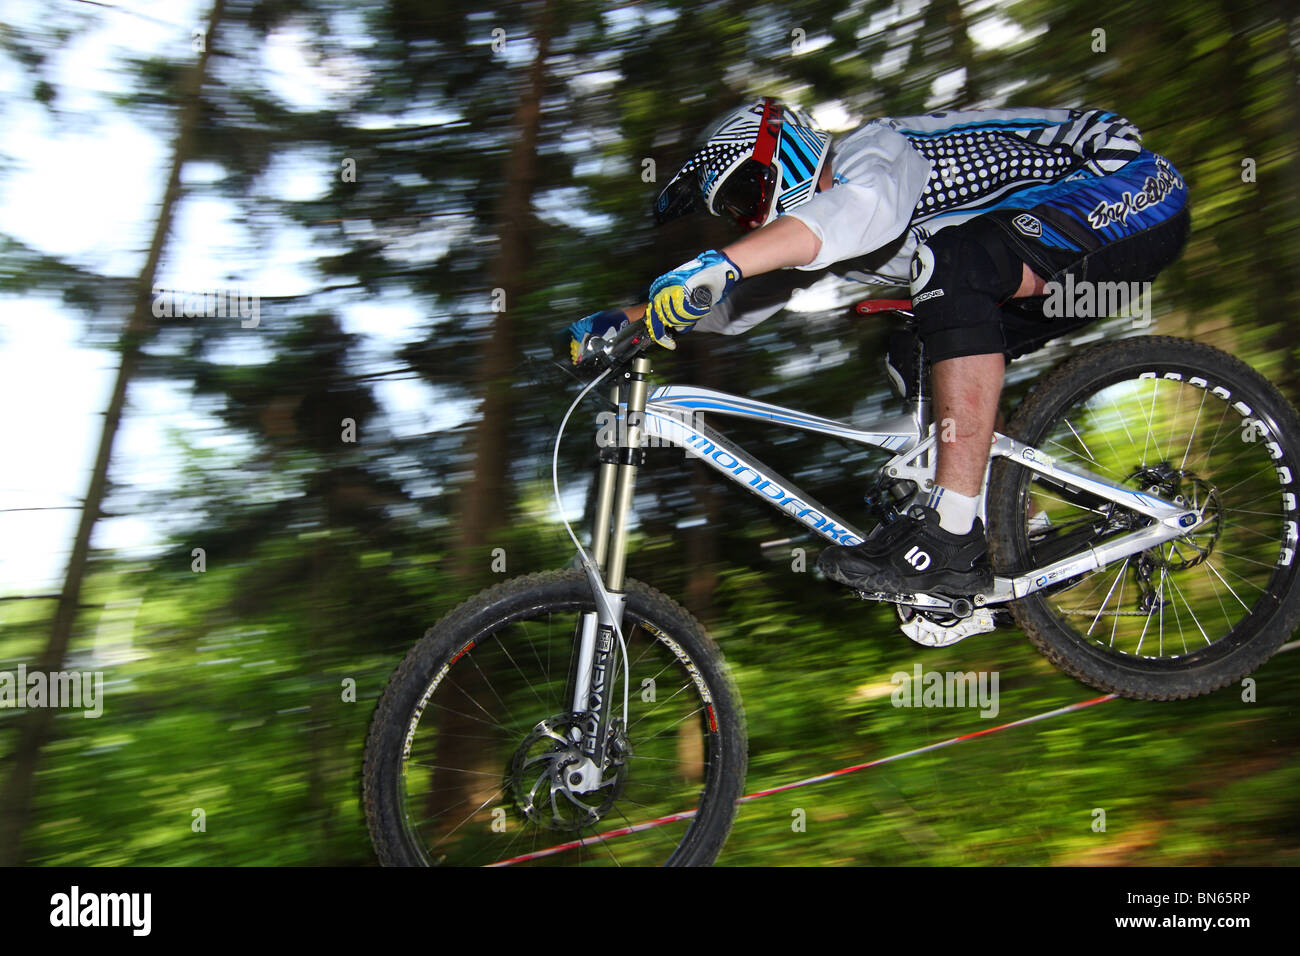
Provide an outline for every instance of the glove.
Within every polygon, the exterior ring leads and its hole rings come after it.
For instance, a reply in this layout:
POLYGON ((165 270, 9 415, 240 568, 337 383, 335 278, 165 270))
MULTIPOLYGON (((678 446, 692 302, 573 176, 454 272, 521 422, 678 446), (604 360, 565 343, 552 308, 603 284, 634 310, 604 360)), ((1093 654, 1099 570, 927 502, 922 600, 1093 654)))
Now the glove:
POLYGON ((572 324, 567 327, 570 359, 575 366, 579 364, 583 350, 589 338, 593 336, 603 338, 620 329, 630 321, 622 309, 608 309, 588 316, 572 324))
POLYGON ((722 253, 711 249, 655 280, 650 289, 650 301, 645 318, 647 329, 656 343, 669 348, 675 347, 670 332, 687 332, 716 305, 724 301, 734 287, 743 277, 738 266, 722 253))

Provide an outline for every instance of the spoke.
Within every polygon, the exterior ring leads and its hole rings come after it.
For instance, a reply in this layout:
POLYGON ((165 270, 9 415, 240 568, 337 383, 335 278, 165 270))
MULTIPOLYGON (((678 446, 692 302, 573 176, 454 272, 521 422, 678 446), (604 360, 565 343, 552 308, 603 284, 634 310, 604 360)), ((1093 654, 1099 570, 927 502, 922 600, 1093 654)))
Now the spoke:
POLYGON ((498 636, 497 643, 515 669, 522 677, 535 698, 542 704, 544 709, 548 707, 547 703, 537 692, 532 682, 523 671, 510 653, 504 642, 498 636))
POLYGON ((1259 585, 1239 573, 1224 565, 1223 570, 1237 579, 1241 582, 1253 588, 1262 594, 1267 593, 1267 589, 1259 585))
POLYGON ((1180 382, 1175 382, 1177 400, 1174 412, 1171 418, 1170 430, 1168 442, 1171 448, 1175 446, 1175 434, 1178 424, 1179 413, 1181 409, 1182 398, 1187 387, 1180 382))
POLYGON ((1063 419, 1065 424, 1070 430, 1083 449, 1089 461, 1095 464, 1099 464, 1091 452, 1086 443, 1071 423, 1068 418, 1063 419))
POLYGON ((653 708, 644 712, 633 722, 627 728, 629 732, 634 727, 643 720, 655 714, 661 709, 663 704, 665 704, 683 692, 691 688, 694 684, 688 683, 684 684, 676 691, 668 697, 656 701, 656 706, 653 708))
MULTIPOLYGON (((665 842, 675 849, 678 841, 670 834, 657 827, 653 827, 646 831, 641 831, 652 833, 660 839, 660 842, 665 842)), ((628 827, 634 826, 632 822, 626 815, 619 806, 615 805, 614 809, 623 820, 628 827)), ((643 809, 648 809, 643 805, 629 800, 629 802, 643 809)))
MULTIPOLYGON (((1121 578, 1120 590, 1116 604, 1117 611, 1122 607, 1123 599, 1123 595, 1126 583, 1126 578, 1121 578)), ((1112 630, 1111 640, 1109 645, 1113 650, 1115 641, 1119 619, 1119 614, 1115 615, 1112 630)), ((1128 558, 1126 558, 1126 565, 1128 562, 1128 558)))
POLYGON ((485 741, 495 744, 500 744, 502 740, 501 736, 486 736, 470 734, 451 733, 445 731, 441 731, 437 734, 439 739, 445 738, 466 740, 485 741))
POLYGON ((502 774, 494 772, 479 771, 462 768, 444 766, 433 764, 428 764, 421 762, 409 761, 408 765, 418 766, 427 769, 448 771, 459 773, 491 777, 499 779, 502 774))
POLYGON ((1270 462, 1261 466, 1247 476, 1228 488, 1219 491, 1220 497, 1225 496, 1233 490, 1264 472, 1275 472, 1275 468, 1270 462))
MULTIPOLYGON (((1145 420, 1147 428, 1144 443, 1141 464, 1147 463, 1147 455, 1153 436, 1153 420, 1155 407, 1160 388, 1161 379, 1155 378, 1155 387, 1152 392, 1151 409, 1146 414, 1145 420)), ((1156 452, 1159 457, 1159 450, 1157 446, 1156 452)))
POLYGON ((1281 520, 1280 512, 1268 512, 1252 510, 1240 508, 1221 508, 1219 513, 1224 514, 1236 513, 1234 514, 1244 514, 1257 515, 1271 518, 1281 520))
POLYGON ((1223 584, 1227 589, 1238 601, 1249 615, 1250 609, 1226 580, 1213 565, 1211 561, 1207 560, 1204 564, 1223 584))
MULTIPOLYGON (((1111 406, 1125 433, 1133 452, 1137 453, 1137 447, 1132 435, 1128 428, 1127 421, 1127 416, 1119 410, 1112 398, 1111 406)), ((1139 464, 1143 463, 1143 459, 1139 459, 1139 464)), ((1142 406, 1139 400, 1139 408, 1142 406)))
POLYGON ((1079 583, 1072 591, 1075 595, 1075 600, 1081 603, 1086 603, 1087 599, 1096 593, 1099 588, 1103 586, 1104 582, 1105 569, 1098 569, 1083 574, 1078 577, 1079 583), (1078 589, 1085 581, 1094 581, 1092 586, 1086 593, 1079 593, 1078 589))
POLYGON ((1131 559, 1131 555, 1125 558, 1116 575, 1115 579, 1107 593, 1099 609, 1097 614, 1085 635, 1089 636, 1092 632, 1109 602, 1110 597, 1117 583, 1119 583, 1131 559))
MULTIPOLYGON (((514 732, 493 718, 491 714, 474 698, 470 695, 452 678, 448 675, 445 679, 447 683, 456 689, 467 700, 481 711, 487 717, 487 721, 482 721, 501 728, 505 733, 510 734, 514 732)), ((471 719, 475 719, 469 715, 465 715, 471 719)))
MULTIPOLYGON (((1183 598, 1183 603, 1197 628, 1208 646, 1213 643, 1209 638, 1186 597, 1178 587, 1175 581, 1171 577, 1170 582, 1175 591, 1183 598)), ((1186 649, 1186 643, 1184 638, 1184 646, 1186 649)))
POLYGON ((693 716, 703 713, 704 707, 700 707, 683 715, 682 717, 670 724, 658 733, 641 741, 642 745, 650 741, 657 739, 674 728, 683 721, 693 716))
MULTIPOLYGON (((548 661, 545 665, 537 653, 535 643, 527 627, 528 622, 520 622, 520 627, 523 632, 528 647, 534 659, 538 663, 540 671, 544 674, 547 685, 551 684, 551 675, 549 663, 549 640, 547 645, 548 655, 548 661)), ((548 614, 548 626, 550 616, 548 614)))
MULTIPOLYGON (((1146 619, 1135 650, 1136 655, 1141 656, 1142 645, 1153 616, 1154 616, 1154 608, 1146 613, 1146 619)), ((1157 595, 1157 601, 1159 601, 1159 595, 1157 595)))
POLYGON ((453 835, 480 811, 499 796, 505 795, 503 791, 499 786, 489 798, 481 803, 457 824, 452 830, 445 834, 435 843, 428 847, 430 851, 434 850, 453 835))
MULTIPOLYGON (((495 687, 490 679, 483 671, 476 659, 475 652, 476 648, 467 652, 464 656, 475 668, 483 678, 488 689, 506 711, 506 715, 513 725, 518 722, 510 708, 496 691, 495 687)), ((500 645, 500 639, 498 635, 496 644, 500 645)))
POLYGON ((1193 461, 1199 462, 1203 458, 1208 465, 1214 448, 1218 446, 1219 437, 1222 431, 1223 424, 1230 406, 1225 403, 1223 411, 1211 443, 1207 449, 1193 461))
MULTIPOLYGON (((511 736, 516 732, 495 720, 488 714, 488 721, 470 714, 456 710, 444 704, 434 702, 432 706, 448 713, 479 723, 498 728, 507 736, 511 736)), ((461 694, 472 703, 476 703, 462 689, 461 694)), ((455 686, 454 682, 449 679, 447 682, 455 686)))
POLYGON ((1248 501, 1241 502, 1242 505, 1249 505, 1270 498, 1277 498, 1280 493, 1275 485, 1271 489, 1248 501))
POLYGON ((1264 539, 1271 543, 1279 541, 1276 532, 1272 533, 1262 532, 1247 525, 1234 522, 1222 522, 1225 529, 1230 528, 1234 531, 1238 531, 1248 533, 1264 539))
POLYGON ((1209 390, 1203 390, 1201 401, 1198 407, 1196 417, 1189 435, 1187 444, 1182 461, 1179 466, 1180 470, 1185 468, 1187 457, 1190 452, 1192 445, 1204 406, 1209 396, 1209 390))
POLYGON ((1236 560, 1257 565, 1263 567, 1272 569, 1277 565, 1261 561, 1219 548, 1215 551, 1219 555, 1233 558, 1236 560))
MULTIPOLYGON (((1106 512, 1080 504, 1068 501, 1064 499, 1041 490, 1036 490, 1034 493, 1050 500, 1057 501, 1067 506, 1091 512, 1104 517, 1106 516, 1106 512)), ((1079 523, 1089 520, 1084 518, 1073 519, 1073 523, 1079 523)), ((1056 527, 1066 527, 1069 525, 1062 525, 1056 527)))
MULTIPOLYGON (((660 646, 658 642, 651 636, 646 642, 646 646, 637 657, 629 666, 629 670, 634 667, 649 653, 660 646)), ((632 643, 630 633, 624 635, 630 647, 632 643)))

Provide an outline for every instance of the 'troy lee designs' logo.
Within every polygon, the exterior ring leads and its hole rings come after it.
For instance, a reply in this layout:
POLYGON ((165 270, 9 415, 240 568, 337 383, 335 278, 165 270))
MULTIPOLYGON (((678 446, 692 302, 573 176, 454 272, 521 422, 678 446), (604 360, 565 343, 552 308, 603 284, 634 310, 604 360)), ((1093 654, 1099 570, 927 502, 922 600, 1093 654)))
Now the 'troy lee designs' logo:
POLYGON ((1099 230, 1110 224, 1124 224, 1130 213, 1136 213, 1162 202, 1175 190, 1185 188, 1184 182, 1163 159, 1156 161, 1158 172, 1156 176, 1148 176, 1145 180, 1142 190, 1136 193, 1125 191, 1119 201, 1111 203, 1101 201, 1088 214, 1089 225, 1095 230, 1099 230))

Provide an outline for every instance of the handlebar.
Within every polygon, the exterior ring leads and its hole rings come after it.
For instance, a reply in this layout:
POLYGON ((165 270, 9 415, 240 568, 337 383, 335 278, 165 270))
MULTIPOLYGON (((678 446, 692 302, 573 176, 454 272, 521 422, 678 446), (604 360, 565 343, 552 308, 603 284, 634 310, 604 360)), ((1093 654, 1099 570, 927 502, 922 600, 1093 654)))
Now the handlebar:
POLYGON ((643 320, 637 320, 629 323, 620 330, 612 340, 592 337, 587 342, 579 364, 583 364, 593 359, 609 367, 622 364, 649 347, 654 342, 643 320))

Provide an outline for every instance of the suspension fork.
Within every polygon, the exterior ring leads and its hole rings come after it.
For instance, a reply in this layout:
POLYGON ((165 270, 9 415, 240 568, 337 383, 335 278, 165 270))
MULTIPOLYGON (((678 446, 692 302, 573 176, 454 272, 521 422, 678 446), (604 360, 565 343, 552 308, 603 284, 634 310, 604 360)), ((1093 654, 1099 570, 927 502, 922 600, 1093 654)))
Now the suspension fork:
POLYGON ((624 591, 629 523, 638 468, 644 458, 642 445, 650 360, 640 355, 609 395, 619 409, 616 445, 602 448, 597 478, 596 511, 593 530, 592 559, 600 574, 587 573, 597 594, 597 611, 584 614, 578 628, 578 659, 572 703, 573 712, 584 716, 575 734, 581 750, 588 760, 581 772, 584 778, 574 789, 589 789, 598 786, 607 748, 618 657, 618 642, 614 627, 621 626, 626 599, 624 591))

